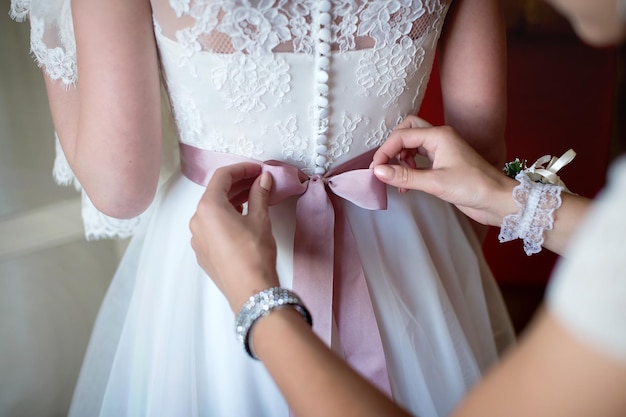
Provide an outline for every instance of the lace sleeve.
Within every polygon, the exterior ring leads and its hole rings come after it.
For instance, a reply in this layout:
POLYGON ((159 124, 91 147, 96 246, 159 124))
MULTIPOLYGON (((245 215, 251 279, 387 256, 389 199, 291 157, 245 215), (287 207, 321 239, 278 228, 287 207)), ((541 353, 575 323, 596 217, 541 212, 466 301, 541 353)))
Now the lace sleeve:
MULTIPOLYGON (((36 62, 52 80, 61 82, 68 88, 76 88, 77 75, 76 56, 76 50, 71 11, 71 0, 11 0, 9 14, 11 18, 19 22, 25 21, 27 17, 30 22, 30 48, 36 62)), ((56 155, 53 171, 54 180, 60 185, 73 186, 82 193, 82 215, 87 239, 116 238, 124 238, 130 236, 139 223, 139 218, 127 219, 117 219, 109 217, 98 211, 89 199, 72 171, 64 155, 55 133, 56 147, 56 155)))
POLYGON ((76 58, 76 51, 71 12, 71 0, 11 0, 10 16, 17 21, 24 21, 28 16, 31 27, 31 36, 30 43, 31 51, 38 65, 43 68, 48 76, 53 80, 60 80, 68 87, 73 86, 77 81, 76 58))
POLYGON ((30 0, 11 0, 9 14, 12 19, 19 22, 23 22, 26 18, 29 12, 30 6, 30 0))

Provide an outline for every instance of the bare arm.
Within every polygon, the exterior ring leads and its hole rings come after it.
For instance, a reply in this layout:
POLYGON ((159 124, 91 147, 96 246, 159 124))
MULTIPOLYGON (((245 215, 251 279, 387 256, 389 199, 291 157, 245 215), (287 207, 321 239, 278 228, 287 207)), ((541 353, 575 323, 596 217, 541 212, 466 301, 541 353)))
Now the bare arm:
POLYGON ((503 14, 499 0, 454 0, 448 14, 440 42, 439 55, 442 91, 444 107, 445 124, 454 127, 480 155, 493 165, 501 167, 505 160, 505 149, 504 134, 506 119, 506 35, 503 14))
POLYGON ((279 310, 262 319, 253 331, 253 340, 255 352, 265 365, 296 415, 302 417, 334 416, 341 417, 408 416, 408 414, 350 368, 319 339, 298 313, 292 310, 279 310))
MULTIPOLYGON (((376 175, 384 182, 397 187, 423 191, 455 205, 469 217, 481 224, 500 227, 504 216, 519 212, 512 196, 512 191, 518 182, 506 176, 498 169, 492 166, 472 149, 454 129, 446 126, 442 127, 419 128, 424 125, 420 118, 411 116, 402 122, 375 154, 373 160, 376 175), (432 164, 432 169, 413 169, 396 165, 384 165, 405 149, 417 149, 417 152, 428 157, 432 164)), ((562 205, 554 214, 554 229, 544 231, 544 247, 554 252, 561 254, 589 208, 590 200, 584 197, 561 193, 562 205)))
POLYGON ((120 218, 132 217, 141 213, 153 199, 159 176, 161 134, 160 111, 160 90, 157 54, 153 31, 150 3, 146 0, 112 0, 104 2, 95 0, 72 0, 72 9, 77 49, 78 87, 68 89, 60 83, 51 80, 45 75, 48 94, 53 120, 68 162, 92 201, 103 213, 120 218))
MULTIPOLYGON (((564 417, 589 416, 616 417, 623 416, 626 409, 626 398, 623 394, 623 388, 626 384, 626 366, 597 351, 573 336, 549 313, 542 313, 519 346, 514 350, 477 385, 463 401, 451 417, 477 416, 494 417, 537 416, 564 417)), ((320 341, 297 313, 291 310, 282 310, 271 314, 259 322, 253 334, 255 350, 274 378, 297 416, 404 416, 408 415, 351 370, 320 341)))
POLYGON ((623 392, 626 385, 626 365, 600 353, 569 333, 549 311, 542 312, 534 325, 517 348, 506 357, 469 395, 453 415, 454 417, 475 416, 509 416, 537 416, 564 417, 591 416, 614 417, 623 416, 626 409, 626 397, 623 392))

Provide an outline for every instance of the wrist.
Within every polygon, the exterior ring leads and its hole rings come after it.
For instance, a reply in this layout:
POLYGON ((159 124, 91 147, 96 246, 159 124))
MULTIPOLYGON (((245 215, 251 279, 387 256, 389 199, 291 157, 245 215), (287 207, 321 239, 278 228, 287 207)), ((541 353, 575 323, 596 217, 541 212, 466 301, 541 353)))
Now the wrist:
POLYGON ((501 183, 491 196, 489 201, 493 209, 489 222, 489 226, 501 227, 504 217, 517 213, 520 209, 513 197, 513 189, 519 184, 516 180, 503 176, 501 179, 501 183))
POLYGON ((245 350, 253 359, 257 359, 251 341, 251 336, 253 328, 260 322, 264 320, 267 316, 286 308, 290 309, 298 313, 305 322, 312 327, 312 318, 308 310, 297 295, 291 291, 280 287, 273 287, 257 293, 250 297, 243 305, 236 316, 235 323, 235 328, 238 340, 243 344, 245 350))
POLYGON ((272 350, 272 344, 277 343, 283 343, 282 338, 283 334, 303 331, 307 332, 311 331, 311 327, 295 309, 289 308, 278 309, 264 317, 251 329, 249 336, 249 344, 256 357, 262 360, 266 352, 272 350))
POLYGON ((231 297, 228 297, 229 304, 233 312, 237 314, 247 301, 256 294, 274 287, 279 287, 279 279, 275 271, 269 271, 265 272, 260 269, 255 271, 243 272, 237 276, 251 278, 251 280, 239 280, 236 284, 235 291, 231 297))
POLYGON ((481 183, 477 184, 476 189, 478 190, 474 208, 475 214, 471 216, 480 223, 489 226, 500 227, 504 218, 508 215, 516 213, 520 210, 512 196, 513 189, 519 183, 515 180, 507 177, 496 171, 495 174, 483 177, 481 183))

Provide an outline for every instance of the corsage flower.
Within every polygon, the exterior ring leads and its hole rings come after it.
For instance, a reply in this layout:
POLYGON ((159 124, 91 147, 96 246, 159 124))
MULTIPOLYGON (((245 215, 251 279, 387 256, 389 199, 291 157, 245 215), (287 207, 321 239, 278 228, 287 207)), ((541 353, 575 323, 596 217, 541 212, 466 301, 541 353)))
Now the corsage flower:
POLYGON ((525 173, 532 181, 547 184, 551 184, 559 186, 565 191, 571 194, 571 192, 566 186, 557 174, 558 171, 572 161, 576 155, 575 150, 569 149, 559 158, 549 155, 545 155, 538 159, 528 168, 526 160, 517 158, 513 161, 506 163, 503 170, 508 176, 514 178, 520 173, 525 173))

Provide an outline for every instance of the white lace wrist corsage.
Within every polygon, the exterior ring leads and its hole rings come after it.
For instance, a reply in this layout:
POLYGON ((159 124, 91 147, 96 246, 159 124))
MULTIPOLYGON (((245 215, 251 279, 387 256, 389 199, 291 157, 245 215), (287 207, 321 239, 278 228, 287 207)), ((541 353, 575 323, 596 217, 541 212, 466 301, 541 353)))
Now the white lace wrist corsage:
POLYGON ((503 220, 498 238, 501 243, 510 241, 518 238, 523 240, 524 251, 528 256, 541 251, 544 240, 543 232, 553 228, 553 214, 561 205, 561 191, 571 193, 556 173, 567 164, 572 161, 576 154, 571 148, 559 158, 547 155, 540 158, 528 168, 525 160, 517 159, 505 165, 503 171, 521 183, 513 189, 513 198, 520 210, 516 213, 505 216, 503 220))

